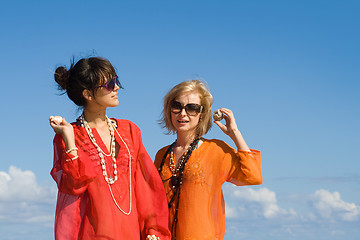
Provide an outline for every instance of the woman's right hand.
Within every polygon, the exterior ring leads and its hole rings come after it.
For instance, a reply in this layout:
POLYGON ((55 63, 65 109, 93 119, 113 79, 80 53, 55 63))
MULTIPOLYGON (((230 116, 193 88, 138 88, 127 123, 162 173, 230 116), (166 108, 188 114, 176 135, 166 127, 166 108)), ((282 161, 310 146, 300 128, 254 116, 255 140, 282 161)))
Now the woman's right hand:
POLYGON ((66 119, 59 116, 50 116, 49 120, 50 124, 50 125, 53 129, 55 133, 60 134, 62 135, 64 140, 66 150, 67 149, 69 149, 76 148, 75 143, 74 130, 72 125, 65 120, 66 119))
POLYGON ((53 129, 55 133, 63 135, 71 134, 73 131, 73 126, 65 120, 66 119, 61 117, 61 116, 50 116, 49 119, 50 125, 53 129))

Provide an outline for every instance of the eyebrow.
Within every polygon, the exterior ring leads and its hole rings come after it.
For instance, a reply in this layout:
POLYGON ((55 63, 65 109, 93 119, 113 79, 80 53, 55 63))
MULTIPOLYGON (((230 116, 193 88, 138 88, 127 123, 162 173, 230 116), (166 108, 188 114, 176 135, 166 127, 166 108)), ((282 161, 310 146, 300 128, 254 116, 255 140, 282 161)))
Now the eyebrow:
POLYGON ((178 101, 174 100, 173 102, 178 103, 184 106, 189 105, 187 104, 192 104, 201 105, 201 103, 190 103, 184 104, 178 101))

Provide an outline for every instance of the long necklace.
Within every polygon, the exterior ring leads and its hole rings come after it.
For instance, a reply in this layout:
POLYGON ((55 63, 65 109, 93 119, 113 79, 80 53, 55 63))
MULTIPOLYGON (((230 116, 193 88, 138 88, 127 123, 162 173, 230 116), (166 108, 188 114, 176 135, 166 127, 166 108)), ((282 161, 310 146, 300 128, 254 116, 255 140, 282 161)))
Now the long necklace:
POLYGON ((101 167, 103 171, 103 175, 107 183, 113 200, 118 209, 126 215, 130 215, 132 208, 132 194, 131 187, 132 189, 131 178, 131 154, 129 149, 127 145, 109 118, 106 115, 106 121, 109 128, 110 133, 111 137, 111 145, 110 154, 106 155, 97 143, 95 138, 89 125, 85 119, 83 113, 79 118, 80 121, 85 128, 90 139, 96 148, 98 152, 100 159, 101 167), (129 211, 125 213, 118 204, 112 192, 111 185, 116 182, 118 178, 117 175, 117 168, 115 154, 115 140, 114 129, 127 149, 129 157, 129 211), (104 155, 107 156, 112 156, 114 171, 114 178, 109 178, 107 173, 104 155))
POLYGON ((98 152, 100 159, 101 166, 105 180, 108 184, 112 185, 113 184, 117 181, 118 177, 117 176, 117 167, 115 155, 115 144, 114 129, 112 128, 112 124, 110 120, 106 117, 106 121, 110 131, 111 139, 110 155, 105 154, 105 153, 97 143, 95 138, 89 125, 85 119, 83 115, 81 119, 87 132, 90 139, 96 148, 98 152), (111 156, 112 158, 114 171, 113 172, 114 177, 108 177, 104 155, 107 156, 111 156))
POLYGON ((171 199, 168 204, 168 207, 171 208, 174 201, 177 197, 173 222, 171 228, 171 232, 174 240, 176 240, 176 233, 178 218, 178 213, 180 198, 181 186, 182 184, 184 171, 186 164, 190 157, 193 151, 196 147, 200 139, 197 135, 193 141, 188 148, 181 157, 180 162, 177 168, 175 168, 173 149, 176 143, 176 141, 172 144, 170 146, 163 157, 162 161, 158 170, 160 175, 167 155, 170 153, 170 160, 169 165, 172 175, 169 179, 162 180, 166 181, 170 180, 170 184, 173 190, 174 190, 173 195, 171 199))

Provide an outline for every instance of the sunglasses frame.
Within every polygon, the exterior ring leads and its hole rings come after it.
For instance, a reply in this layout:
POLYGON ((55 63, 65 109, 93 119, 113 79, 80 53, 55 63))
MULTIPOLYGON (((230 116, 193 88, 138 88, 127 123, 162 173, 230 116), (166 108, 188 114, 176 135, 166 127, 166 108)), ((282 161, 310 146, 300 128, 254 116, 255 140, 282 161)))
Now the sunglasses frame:
POLYGON ((172 101, 170 105, 170 110, 172 113, 177 114, 181 113, 184 108, 186 113, 186 114, 190 116, 195 116, 202 112, 204 108, 202 105, 194 103, 190 103, 185 105, 185 106, 181 103, 177 101, 172 101), (181 108, 180 111, 176 110, 177 111, 173 111, 173 105, 175 104, 177 104, 182 107, 181 108), (190 106, 194 106, 198 107, 199 106, 201 108, 197 109, 189 109, 190 106), (195 111, 195 114, 190 114, 189 111, 195 111))
POLYGON ((107 91, 112 92, 114 90, 115 86, 115 85, 119 85, 117 86, 121 89, 123 89, 123 88, 119 80, 118 76, 116 76, 114 77, 108 81, 103 85, 101 85, 94 88, 97 89, 95 88, 99 88, 103 87, 106 88, 107 91), (109 85, 112 81, 114 83, 113 87, 110 88, 109 85))

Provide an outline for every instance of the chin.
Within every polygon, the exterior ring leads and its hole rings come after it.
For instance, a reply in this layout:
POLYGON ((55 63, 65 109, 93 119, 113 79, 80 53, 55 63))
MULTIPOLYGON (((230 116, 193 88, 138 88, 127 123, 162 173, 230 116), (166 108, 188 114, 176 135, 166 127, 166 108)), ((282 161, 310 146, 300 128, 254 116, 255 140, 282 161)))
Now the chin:
POLYGON ((119 102, 111 104, 110 103, 109 107, 117 107, 119 104, 119 102))
POLYGON ((187 126, 179 126, 181 127, 176 127, 176 131, 179 132, 189 132, 194 131, 195 133, 196 128, 190 128, 187 126))

